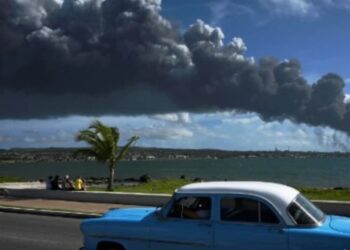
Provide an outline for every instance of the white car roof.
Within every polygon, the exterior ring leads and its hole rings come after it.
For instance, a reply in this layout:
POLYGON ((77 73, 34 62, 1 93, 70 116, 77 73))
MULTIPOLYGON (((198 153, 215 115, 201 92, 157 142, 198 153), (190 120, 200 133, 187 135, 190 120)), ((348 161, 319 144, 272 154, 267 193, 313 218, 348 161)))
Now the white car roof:
POLYGON ((291 187, 281 184, 268 182, 246 181, 222 181, 220 182, 205 182, 189 184, 182 187, 176 190, 176 193, 181 194, 234 194, 254 196, 262 199, 268 201, 285 220, 289 225, 288 221, 287 208, 299 193, 299 191, 291 187))

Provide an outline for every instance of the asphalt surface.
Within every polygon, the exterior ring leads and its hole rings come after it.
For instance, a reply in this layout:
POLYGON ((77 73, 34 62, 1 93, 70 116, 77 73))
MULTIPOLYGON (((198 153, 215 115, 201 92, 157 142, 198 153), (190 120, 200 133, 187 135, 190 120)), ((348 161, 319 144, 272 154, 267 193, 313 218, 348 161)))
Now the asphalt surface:
POLYGON ((73 201, 55 200, 31 198, 5 197, 0 196, 0 208, 3 207, 29 208, 33 209, 48 210, 79 212, 83 212, 91 214, 101 214, 107 211, 112 208, 117 208, 134 207, 136 206, 119 204, 103 203, 81 202, 73 201))
POLYGON ((21 249, 32 250, 78 250, 82 245, 82 235, 80 232, 79 227, 81 220, 77 219, 43 216, 23 214, 4 213, 0 212, 0 249, 9 250, 17 250, 21 249))

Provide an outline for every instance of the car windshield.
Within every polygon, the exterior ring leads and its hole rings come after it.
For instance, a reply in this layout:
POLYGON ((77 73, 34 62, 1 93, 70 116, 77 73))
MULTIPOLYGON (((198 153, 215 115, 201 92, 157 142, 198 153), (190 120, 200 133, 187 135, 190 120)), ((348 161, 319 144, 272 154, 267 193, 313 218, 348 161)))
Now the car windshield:
POLYGON ((325 216, 325 214, 311 202, 306 198, 303 195, 299 194, 296 198, 290 205, 288 208, 288 211, 291 216, 297 225, 315 225, 320 224, 323 220, 325 216))

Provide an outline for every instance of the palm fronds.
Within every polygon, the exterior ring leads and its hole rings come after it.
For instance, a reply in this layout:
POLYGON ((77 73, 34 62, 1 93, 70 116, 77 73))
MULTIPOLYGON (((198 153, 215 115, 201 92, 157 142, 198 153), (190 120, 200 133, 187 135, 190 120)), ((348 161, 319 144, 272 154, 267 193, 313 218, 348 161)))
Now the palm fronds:
POLYGON ((83 141, 87 143, 91 148, 80 149, 75 152, 75 155, 80 154, 96 157, 97 160, 106 164, 107 164, 110 169, 110 182, 107 189, 112 189, 113 182, 114 176, 114 169, 117 163, 124 158, 129 148, 140 138, 136 136, 131 137, 126 145, 118 152, 118 143, 120 136, 119 129, 115 127, 110 127, 97 120, 94 120, 87 129, 79 131, 76 137, 76 141, 83 141))

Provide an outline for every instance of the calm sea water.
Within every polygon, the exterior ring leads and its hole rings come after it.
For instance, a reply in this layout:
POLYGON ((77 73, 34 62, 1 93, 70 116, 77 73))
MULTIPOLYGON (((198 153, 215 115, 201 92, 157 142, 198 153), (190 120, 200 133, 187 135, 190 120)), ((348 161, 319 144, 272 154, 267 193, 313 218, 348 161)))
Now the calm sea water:
MULTIPOLYGON (((119 164, 116 171, 118 180, 132 177, 137 178, 143 174, 147 174, 153 178, 179 178, 182 174, 189 178, 201 177, 207 180, 251 180, 270 181, 277 182, 299 187, 350 187, 350 158, 307 158, 303 159, 293 158, 281 158, 277 159, 259 158, 250 158, 246 159, 232 158, 233 159, 213 160, 168 160, 146 161, 126 161, 119 164)), ((79 162, 77 163, 48 163, 4 164, 0 165, 0 176, 19 176, 26 180, 43 179, 50 175, 63 175, 68 174, 74 177, 82 174, 85 178, 92 177, 105 177, 108 175, 106 166, 95 162, 79 162)))

